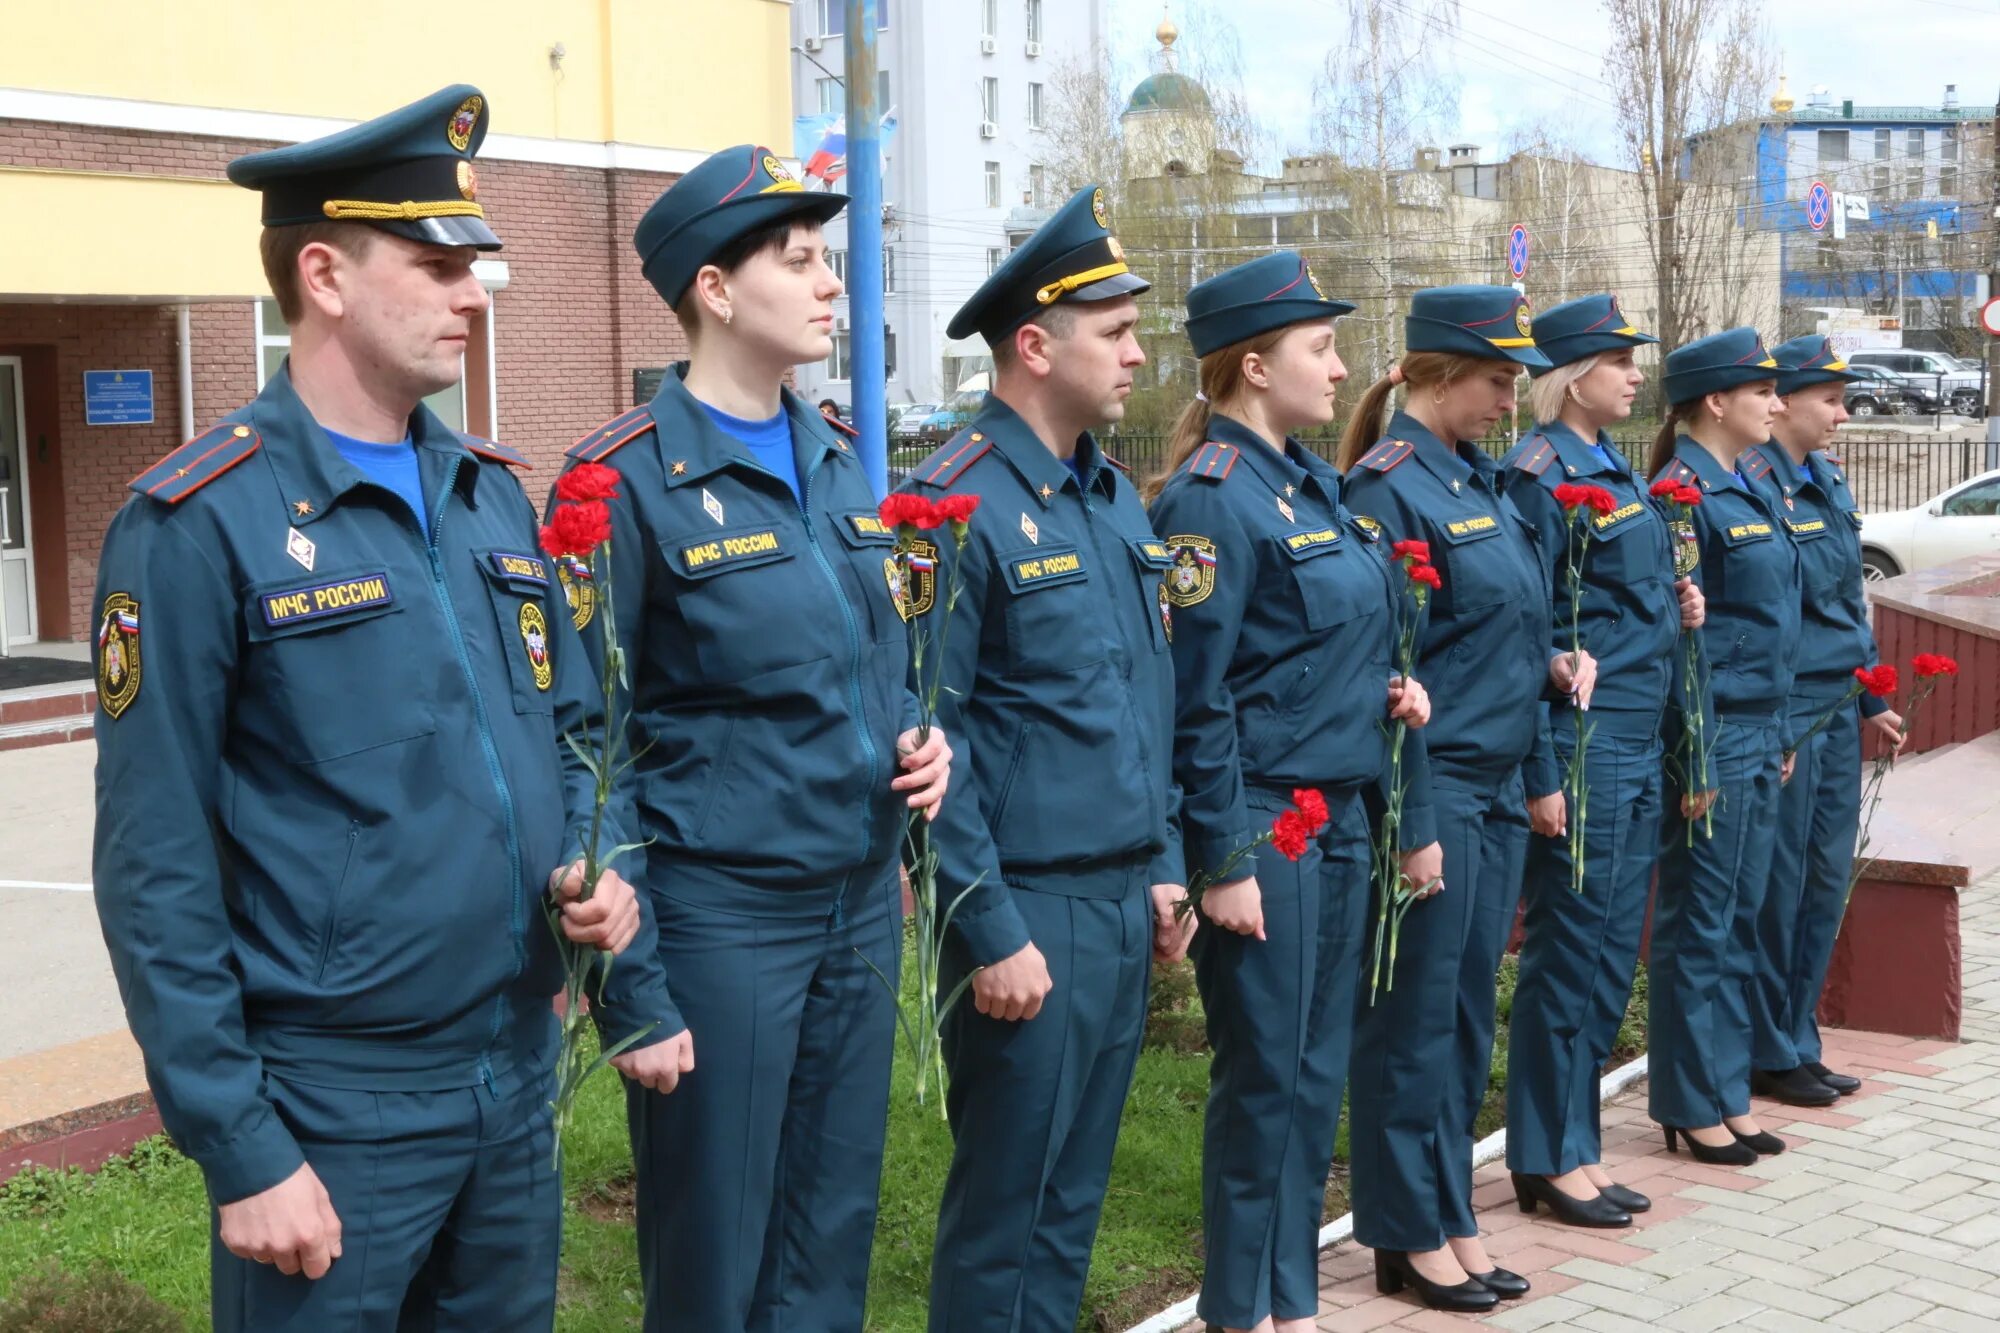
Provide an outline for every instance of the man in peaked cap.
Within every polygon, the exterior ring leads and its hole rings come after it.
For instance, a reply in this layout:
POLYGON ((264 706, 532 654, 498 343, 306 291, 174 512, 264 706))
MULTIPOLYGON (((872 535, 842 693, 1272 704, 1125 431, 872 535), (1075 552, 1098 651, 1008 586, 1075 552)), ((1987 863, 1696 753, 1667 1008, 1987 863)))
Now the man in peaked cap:
MULTIPOLYGON (((577 858, 595 784, 559 737, 596 724, 592 675, 537 538, 536 512, 510 471, 526 462, 506 446, 454 434, 421 401, 456 381, 469 324, 486 306, 472 258, 500 243, 485 221, 472 162, 489 110, 479 91, 460 85, 332 137, 239 159, 230 178, 264 194, 264 267, 293 332, 293 354, 257 397, 141 475, 105 538, 95 602, 100 620, 95 898, 128 1016, 166 1129, 201 1168, 213 1203, 212 1312, 221 1333, 364 1329, 545 1330, 552 1326, 562 1211, 550 1113, 559 956, 539 917, 553 896, 570 940, 618 952, 638 936, 646 911, 615 871, 582 903, 577 858)), ((635 992, 596 1016, 611 1041, 660 1018, 659 996, 635 992)), ((647 1077, 648 1046, 620 1057, 647 1077)))
MULTIPOLYGON (((957 901, 938 985, 942 997, 970 975, 970 989, 947 1016, 948 1108, 957 1148, 945 1188, 933 1258, 931 1330, 1071 1330, 1077 1317, 1122 1109, 1140 1046, 1152 956, 1180 957, 1188 943, 1172 907, 1184 894, 1171 777, 1173 675, 1162 583, 1172 556, 1154 536, 1133 481, 1103 454, 1089 430, 1120 417, 1142 354, 1132 332, 1145 281, 1131 273, 1108 226, 1102 190, 1080 191, 989 277, 948 326, 953 338, 977 331, 994 351, 996 387, 972 423, 916 469, 909 487, 921 495, 977 494, 982 504, 964 549, 944 552, 964 582, 941 671, 939 722, 955 740, 954 792, 933 826, 941 901, 957 901)), ((937 598, 925 616, 941 621, 949 599, 937 598)))

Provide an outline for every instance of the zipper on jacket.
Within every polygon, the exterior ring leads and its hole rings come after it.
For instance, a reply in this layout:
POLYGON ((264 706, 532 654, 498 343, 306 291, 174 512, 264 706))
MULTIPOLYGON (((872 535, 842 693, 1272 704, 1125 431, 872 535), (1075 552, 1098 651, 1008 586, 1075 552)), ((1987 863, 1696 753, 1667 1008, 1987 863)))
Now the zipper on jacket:
MULTIPOLYGON (((426 541, 434 588, 472 704, 481 747, 503 812, 510 871, 509 886, 510 933, 515 953, 515 979, 524 971, 526 959, 522 914, 522 862, 514 804, 501 766, 484 699, 478 685, 449 588, 438 544, 444 515, 463 459, 454 457, 449 467, 426 541)), ((505 991, 495 997, 487 1051, 482 1053, 479 1064, 481 1080, 493 1095, 493 1074, 490 1062, 492 1046, 499 1041, 508 1004, 505 991)))

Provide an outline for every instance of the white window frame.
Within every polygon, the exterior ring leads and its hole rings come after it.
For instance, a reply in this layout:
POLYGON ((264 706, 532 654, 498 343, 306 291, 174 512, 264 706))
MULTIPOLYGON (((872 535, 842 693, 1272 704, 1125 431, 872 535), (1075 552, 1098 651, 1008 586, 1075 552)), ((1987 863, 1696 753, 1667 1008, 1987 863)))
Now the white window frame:
POLYGON ((1028 166, 1029 188, 1029 201, 1033 207, 1039 208, 1046 207, 1045 199, 1047 193, 1046 168, 1043 164, 1035 163, 1028 166))
POLYGON ((1040 43, 1043 39, 1043 9, 1042 0, 1026 0, 1026 42, 1040 43))
POLYGON ((1002 198, 1001 163, 988 160, 984 165, 986 207, 1000 207, 1002 198))
POLYGON ((1028 124, 1032 130, 1045 130, 1045 85, 1039 82, 1031 82, 1027 84, 1028 91, 1027 98, 1028 124))
POLYGON ((997 76, 984 76, 981 83, 982 103, 982 120, 998 124, 1000 120, 1000 81, 997 76))
POLYGON ((845 100, 844 87, 839 79, 832 77, 825 77, 814 80, 818 101, 819 115, 838 115, 844 112, 845 100))
POLYGON ((982 37, 988 39, 997 39, 999 24, 998 20, 999 0, 981 0, 982 37))
POLYGON ((847 250, 843 247, 829 247, 826 252, 826 262, 837 278, 844 286, 847 280, 847 250))
POLYGON ((882 248, 882 273, 884 294, 894 294, 896 290, 895 252, 890 244, 885 243, 882 248))
POLYGON ((846 318, 837 318, 833 332, 830 351, 825 363, 828 371, 827 383, 845 383, 850 381, 852 351, 850 326, 846 318))
POLYGON ((990 246, 986 248, 987 267, 986 271, 989 276, 996 271, 1004 260, 1006 252, 1004 247, 990 246))

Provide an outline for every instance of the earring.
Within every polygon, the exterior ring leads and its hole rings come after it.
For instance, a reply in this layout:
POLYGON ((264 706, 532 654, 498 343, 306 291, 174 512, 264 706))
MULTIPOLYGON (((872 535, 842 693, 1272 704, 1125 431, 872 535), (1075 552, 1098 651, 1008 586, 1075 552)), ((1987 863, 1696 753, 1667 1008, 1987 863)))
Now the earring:
POLYGON ((723 321, 726 325, 732 322, 733 316, 733 308, 725 308, 722 314, 723 321))

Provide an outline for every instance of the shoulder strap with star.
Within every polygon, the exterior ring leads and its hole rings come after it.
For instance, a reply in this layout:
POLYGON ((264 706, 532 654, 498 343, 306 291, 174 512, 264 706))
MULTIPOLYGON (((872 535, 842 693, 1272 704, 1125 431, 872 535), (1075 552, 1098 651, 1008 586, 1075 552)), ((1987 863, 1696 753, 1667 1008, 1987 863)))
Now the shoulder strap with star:
POLYGON ((493 441, 459 432, 457 436, 462 445, 477 456, 509 466, 528 470, 533 467, 527 458, 512 448, 493 441))
POLYGON ((851 439, 859 439, 859 431, 842 420, 830 417, 825 417, 822 413, 822 420, 835 431, 851 439))
POLYGON ((255 453, 261 446, 261 436, 248 424, 225 421, 194 437, 131 481, 130 488, 149 498, 176 505, 255 453))
POLYGON ((1669 480, 1677 483, 1699 485, 1699 475, 1683 460, 1676 458, 1670 460, 1654 480, 1669 480))
POLYGON ((625 412, 582 436, 566 452, 566 457, 593 463, 601 463, 614 452, 652 427, 652 417, 648 407, 642 406, 625 412))
POLYGON ((1742 470, 1748 478, 1761 478, 1771 473, 1773 469, 1770 461, 1758 450, 1752 450, 1742 465, 1742 470))
POLYGON ((1239 450, 1234 446, 1225 442, 1210 441, 1205 443, 1191 455, 1185 469, 1192 476, 1213 482, 1220 482, 1228 476, 1239 456, 1239 450))
POLYGON ((912 474, 915 479, 929 486, 947 489, 992 447, 992 440, 981 432, 968 429, 953 437, 920 464, 912 474))
POLYGON ((1389 472, 1413 455, 1416 447, 1411 442, 1391 439, 1383 441, 1357 460, 1356 466, 1380 473, 1389 472))
POLYGON ((1516 450, 1510 464, 1512 468, 1532 476, 1541 476, 1556 459, 1557 451, 1554 443, 1545 436, 1538 436, 1533 439, 1531 449, 1525 441, 1522 448, 1516 450))

